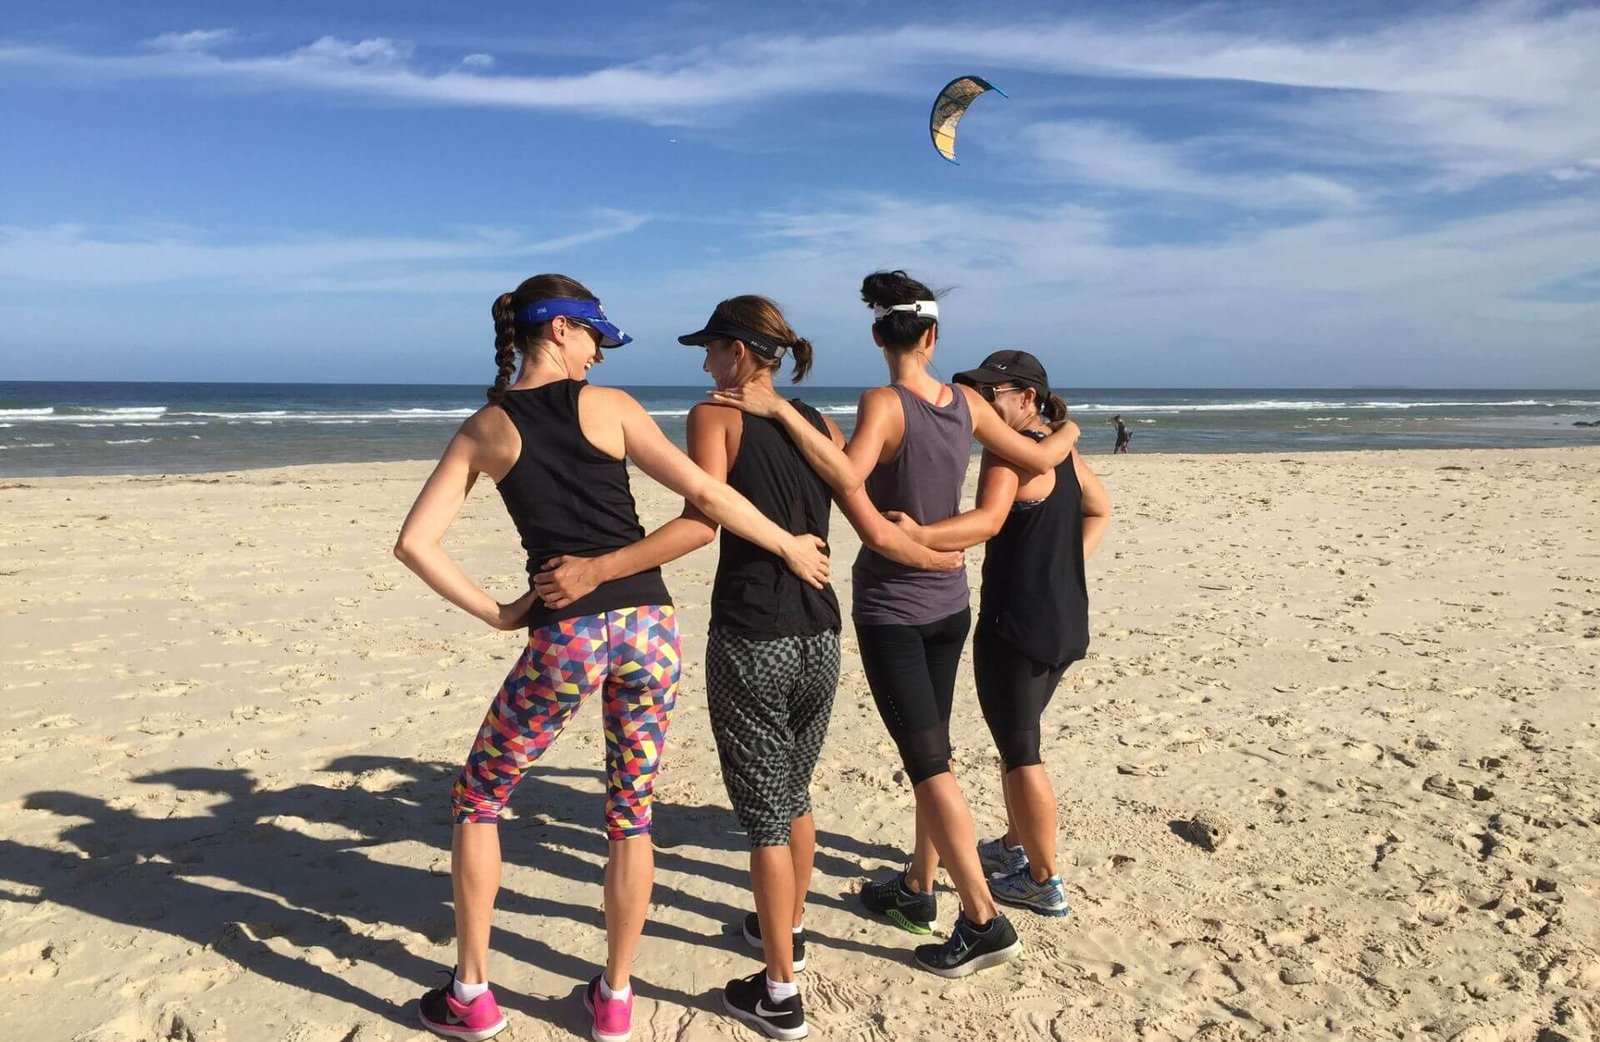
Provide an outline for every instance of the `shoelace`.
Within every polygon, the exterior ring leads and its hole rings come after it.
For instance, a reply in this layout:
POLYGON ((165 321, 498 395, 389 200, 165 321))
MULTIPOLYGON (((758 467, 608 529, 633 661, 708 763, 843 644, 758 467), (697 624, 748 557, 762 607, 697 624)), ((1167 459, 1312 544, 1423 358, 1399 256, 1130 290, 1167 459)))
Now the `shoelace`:
POLYGON ((941 954, 948 959, 959 959, 972 946, 969 937, 969 928, 963 920, 958 925, 944 945, 941 954))

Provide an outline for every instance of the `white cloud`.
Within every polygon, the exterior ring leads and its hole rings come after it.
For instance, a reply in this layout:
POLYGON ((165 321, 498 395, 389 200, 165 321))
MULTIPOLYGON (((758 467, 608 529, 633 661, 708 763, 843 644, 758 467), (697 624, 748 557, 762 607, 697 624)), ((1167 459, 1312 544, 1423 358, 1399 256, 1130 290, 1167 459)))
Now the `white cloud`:
MULTIPOLYGON (((1322 28, 1266 33, 1196 27, 1203 13, 1155 22, 1108 17, 903 27, 814 36, 734 36, 712 47, 658 53, 576 74, 549 76, 494 73, 474 56, 433 69, 417 60, 411 44, 386 38, 349 41, 329 37, 281 54, 216 54, 212 47, 233 38, 225 29, 163 34, 158 54, 97 55, 39 46, 0 48, 0 63, 102 76, 194 79, 387 98, 420 104, 568 109, 661 123, 684 122, 779 97, 925 89, 930 70, 972 64, 996 71, 1181 81, 1235 81, 1301 89, 1259 109, 1266 118, 1298 129, 1296 145, 1341 162, 1371 161, 1391 149, 1395 158, 1438 165, 1446 174, 1440 184, 1570 166, 1600 151, 1600 60, 1600 8, 1551 12, 1529 4, 1495 4, 1473 10, 1402 17, 1387 25, 1343 34, 1322 28)), ((1315 194, 1323 185, 1281 185, 1290 194, 1315 194)))
POLYGON ((482 293, 496 272, 513 279, 516 269, 587 244, 632 233, 648 222, 644 215, 600 210, 573 221, 573 232, 536 241, 494 230, 469 233, 453 238, 359 237, 278 234, 247 241, 223 241, 200 230, 186 227, 99 229, 76 225, 29 228, 0 226, 0 281, 19 287, 76 287, 103 289, 180 285, 212 291, 262 293, 374 292, 439 294, 463 290, 482 293))
POLYGON ((1033 124, 1023 134, 1044 171, 1056 179, 1087 184, 1123 192, 1139 192, 1190 196, 1224 201, 1261 209, 1290 208, 1326 209, 1355 206, 1360 200, 1357 190, 1333 178, 1300 172, 1269 174, 1220 172, 1206 168, 1224 157, 1221 149, 1200 138, 1178 143, 1156 142, 1123 127, 1102 121, 1058 121, 1033 124))
MULTIPOLYGON (((1432 386, 1495 383, 1507 386, 1600 384, 1600 360, 1592 352, 1600 305, 1591 292, 1560 300, 1546 290, 1590 271, 1600 253, 1600 212, 1570 199, 1495 215, 1440 222, 1424 228, 1368 212, 1331 216, 1287 227, 1256 227, 1197 243, 1131 243, 1121 239, 1116 215, 1081 207, 1007 207, 851 195, 820 212, 777 212, 761 217, 763 250, 722 262, 672 271, 629 302, 632 311, 681 323, 698 319, 699 303, 739 292, 762 292, 782 302, 796 328, 819 344, 818 381, 853 384, 877 374, 865 344, 866 314, 855 301, 860 278, 875 267, 904 267, 933 286, 954 286, 945 308, 942 370, 951 372, 1002 346, 1034 351, 1069 384, 1294 386, 1405 381, 1432 386)), ((647 334, 654 331, 646 320, 629 320, 647 334)))
POLYGON ((144 45, 154 50, 184 52, 205 51, 233 41, 238 37, 234 29, 210 29, 184 32, 168 32, 144 41, 144 45))

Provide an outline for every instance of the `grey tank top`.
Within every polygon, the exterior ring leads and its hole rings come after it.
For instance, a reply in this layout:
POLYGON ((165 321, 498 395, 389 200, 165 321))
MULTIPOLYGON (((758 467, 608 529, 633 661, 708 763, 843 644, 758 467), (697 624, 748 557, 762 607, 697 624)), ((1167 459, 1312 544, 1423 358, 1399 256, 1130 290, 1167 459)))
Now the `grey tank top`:
MULTIPOLYGON (((900 398, 906 428, 899 451, 889 461, 879 464, 866 479, 865 487, 876 509, 902 511, 921 524, 931 524, 959 513, 961 490, 971 457, 971 419, 965 395, 952 388, 950 404, 937 407, 900 385, 890 385, 900 398)), ((900 565, 863 546, 852 569, 853 617, 858 624, 879 625, 891 624, 920 625, 943 619, 968 607, 969 593, 965 568, 949 572, 924 571, 900 565)))

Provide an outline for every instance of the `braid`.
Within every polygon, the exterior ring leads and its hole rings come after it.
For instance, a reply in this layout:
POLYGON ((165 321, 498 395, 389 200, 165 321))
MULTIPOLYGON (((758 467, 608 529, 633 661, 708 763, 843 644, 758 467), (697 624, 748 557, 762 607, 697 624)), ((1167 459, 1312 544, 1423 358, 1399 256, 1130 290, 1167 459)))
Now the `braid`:
POLYGON ((513 294, 505 293, 496 299, 491 310, 495 325, 495 357, 497 373, 494 385, 487 390, 487 401, 492 404, 502 400, 510 384, 515 366, 515 313, 513 305, 513 294))

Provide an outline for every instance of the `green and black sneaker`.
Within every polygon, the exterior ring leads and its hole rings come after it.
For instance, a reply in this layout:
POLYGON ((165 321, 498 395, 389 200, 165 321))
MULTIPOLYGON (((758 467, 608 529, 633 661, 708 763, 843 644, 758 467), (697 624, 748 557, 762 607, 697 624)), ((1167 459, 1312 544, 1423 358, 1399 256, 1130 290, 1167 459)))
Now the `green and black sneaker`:
POLYGON ((936 896, 932 893, 918 893, 910 890, 906 883, 906 872, 901 872, 889 880, 867 883, 861 890, 861 901, 869 911, 883 916, 910 933, 926 936, 932 934, 937 914, 936 896))

